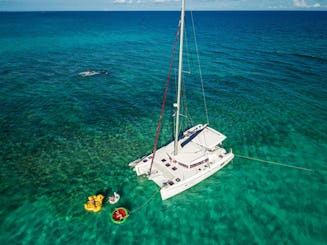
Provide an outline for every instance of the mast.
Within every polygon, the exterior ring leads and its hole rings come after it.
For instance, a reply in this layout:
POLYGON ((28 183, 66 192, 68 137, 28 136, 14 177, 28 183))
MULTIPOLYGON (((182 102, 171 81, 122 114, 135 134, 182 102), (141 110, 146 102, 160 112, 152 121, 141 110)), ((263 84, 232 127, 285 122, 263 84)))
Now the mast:
POLYGON ((175 132, 174 151, 174 155, 178 155, 178 146, 179 126, 180 106, 181 83, 182 81, 183 58, 183 45, 184 25, 184 20, 185 2, 186 1, 182 0, 181 13, 181 20, 180 39, 179 58, 178 78, 177 98, 177 101, 175 105, 176 109, 176 113, 175 132))

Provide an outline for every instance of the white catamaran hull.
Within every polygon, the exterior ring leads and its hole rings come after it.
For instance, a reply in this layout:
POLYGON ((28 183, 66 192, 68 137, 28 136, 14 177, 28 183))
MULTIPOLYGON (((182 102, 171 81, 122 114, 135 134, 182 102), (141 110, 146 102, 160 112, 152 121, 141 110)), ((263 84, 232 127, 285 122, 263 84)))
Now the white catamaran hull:
POLYGON ((233 153, 229 153, 228 157, 227 155, 223 162, 222 163, 212 164, 210 168, 206 168, 206 170, 204 170, 191 178, 172 186, 167 185, 160 190, 162 200, 165 200, 174 196, 192 187, 214 174, 229 163, 233 158, 234 157, 233 153))
POLYGON ((192 187, 215 173, 225 166, 234 158, 234 154, 231 152, 227 153, 224 148, 221 147, 215 144, 225 139, 225 136, 206 125, 198 125, 184 132, 186 136, 179 141, 179 146, 184 145, 177 156, 173 156, 174 141, 165 146, 157 150, 153 164, 151 174, 149 174, 149 171, 152 160, 152 154, 148 155, 129 164, 139 176, 144 175, 149 179, 155 182, 160 188, 162 200, 165 200, 178 194, 192 187), (202 138, 206 138, 206 145, 200 145, 200 141, 202 138), (213 148, 208 149, 210 142, 214 144, 213 148))

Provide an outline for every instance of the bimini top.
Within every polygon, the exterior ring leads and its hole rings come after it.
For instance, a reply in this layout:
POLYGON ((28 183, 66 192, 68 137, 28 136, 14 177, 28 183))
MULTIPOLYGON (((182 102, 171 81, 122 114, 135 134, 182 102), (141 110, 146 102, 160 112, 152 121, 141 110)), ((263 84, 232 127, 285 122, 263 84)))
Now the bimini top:
MULTIPOLYGON (((215 130, 211 128, 206 125, 201 125, 202 127, 199 126, 193 127, 197 129, 195 132, 193 131, 192 135, 187 139, 183 142, 182 141, 181 145, 183 148, 187 146, 188 143, 192 142, 209 150, 213 150, 216 146, 226 139, 226 136, 215 130)), ((194 128, 190 129, 191 130, 194 128)))
POLYGON ((203 153, 208 150, 214 150, 216 146, 222 142, 226 137, 226 136, 211 128, 205 125, 194 132, 186 139, 181 143, 181 147, 178 152, 178 154, 174 157, 173 150, 173 144, 168 145, 169 151, 168 149, 167 153, 170 159, 175 161, 181 165, 187 167, 199 162, 204 162, 208 161, 206 154, 203 153))
POLYGON ((215 130, 209 127, 206 127, 198 136, 191 140, 193 142, 206 148, 210 150, 212 150, 219 144, 224 140, 226 139, 226 136, 215 130))

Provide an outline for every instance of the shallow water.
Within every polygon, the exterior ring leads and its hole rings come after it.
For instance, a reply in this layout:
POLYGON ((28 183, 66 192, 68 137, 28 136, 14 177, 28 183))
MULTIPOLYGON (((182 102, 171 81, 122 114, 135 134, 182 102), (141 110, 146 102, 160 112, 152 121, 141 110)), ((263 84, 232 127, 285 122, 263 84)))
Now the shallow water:
MULTIPOLYGON (((0 97, 1 227, 0 244, 90 244, 158 244, 158 239, 164 244, 324 244, 327 240, 325 231, 327 216, 326 153, 327 85, 327 14, 322 12, 194 12, 202 70, 204 77, 211 126, 228 136, 224 146, 238 154, 308 168, 315 171, 304 171, 237 158, 222 170, 193 188, 169 200, 161 201, 157 186, 152 182, 137 177, 128 166, 129 162, 151 152, 178 21, 178 12, 35 12, 31 13, 0 13, 0 60, 2 71, 0 82, 0 97), (128 208, 132 213, 124 225, 115 225, 109 220, 113 206, 105 205, 100 213, 86 213, 83 206, 89 196, 99 192, 107 194, 117 190, 122 197, 118 205, 128 208), (89 69, 110 71, 111 75, 99 75, 81 78, 78 73, 89 69)), ((194 121, 204 124, 205 118, 200 102, 201 91, 192 80, 188 87, 187 98, 194 121)), ((163 144, 170 140, 170 114, 174 87, 172 82, 162 136, 159 143, 163 144)))

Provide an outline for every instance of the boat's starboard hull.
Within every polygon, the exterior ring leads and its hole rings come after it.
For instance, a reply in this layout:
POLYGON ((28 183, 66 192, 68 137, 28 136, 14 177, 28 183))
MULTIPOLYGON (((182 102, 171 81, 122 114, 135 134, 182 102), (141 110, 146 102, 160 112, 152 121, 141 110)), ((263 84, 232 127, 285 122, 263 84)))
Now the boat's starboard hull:
POLYGON ((224 167, 230 162, 231 162, 234 157, 234 154, 230 152, 228 156, 221 166, 219 165, 218 165, 214 167, 208 168, 202 172, 199 173, 192 178, 187 179, 175 185, 171 186, 168 185, 164 187, 162 187, 160 191, 162 200, 165 200, 170 198, 181 193, 182 192, 196 185, 214 174, 224 167))

